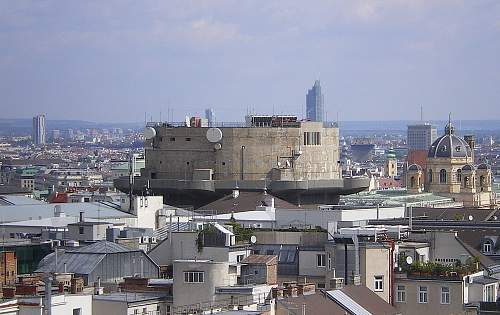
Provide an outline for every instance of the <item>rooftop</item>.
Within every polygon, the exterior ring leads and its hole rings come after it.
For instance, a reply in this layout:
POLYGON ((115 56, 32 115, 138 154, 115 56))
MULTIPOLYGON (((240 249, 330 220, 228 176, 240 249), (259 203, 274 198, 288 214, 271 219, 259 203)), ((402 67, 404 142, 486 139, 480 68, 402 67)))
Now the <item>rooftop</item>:
POLYGON ((94 295, 93 298, 94 300, 115 301, 131 303, 141 302, 145 302, 155 300, 164 299, 168 297, 168 293, 158 292, 145 293, 139 292, 117 292, 115 293, 106 294, 100 295, 94 295))

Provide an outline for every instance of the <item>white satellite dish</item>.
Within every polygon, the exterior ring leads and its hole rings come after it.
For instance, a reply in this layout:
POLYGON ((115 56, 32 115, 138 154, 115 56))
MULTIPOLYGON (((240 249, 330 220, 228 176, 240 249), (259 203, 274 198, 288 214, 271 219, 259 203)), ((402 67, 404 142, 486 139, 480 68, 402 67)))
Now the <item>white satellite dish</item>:
POLYGON ((212 143, 214 143, 218 142, 222 140, 222 131, 218 128, 209 128, 207 131, 206 136, 207 140, 212 143))
POLYGON ((145 139, 149 140, 155 137, 156 135, 156 130, 152 127, 146 127, 144 130, 144 135, 145 139))
POLYGON ((250 239, 250 242, 253 244, 255 244, 257 240, 256 237, 257 236, 252 235, 250 239))
POLYGON ((411 256, 407 256, 406 258, 406 262, 409 266, 410 265, 413 263, 413 258, 411 256))
POLYGON ((219 143, 217 143, 214 145, 214 149, 216 150, 220 150, 222 147, 223 146, 219 143))
POLYGON ((473 221, 473 216, 471 215, 469 215, 468 218, 469 221, 473 221))

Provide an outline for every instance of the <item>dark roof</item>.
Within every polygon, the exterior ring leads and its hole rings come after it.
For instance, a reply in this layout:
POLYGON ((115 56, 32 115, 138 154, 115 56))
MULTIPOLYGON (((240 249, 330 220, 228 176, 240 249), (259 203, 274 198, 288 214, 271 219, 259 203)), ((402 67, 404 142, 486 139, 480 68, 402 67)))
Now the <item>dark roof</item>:
POLYGON ((303 295, 296 297, 291 297, 280 300, 277 301, 278 305, 277 315, 286 315, 290 314, 301 315, 303 306, 305 304, 306 314, 325 315, 345 315, 345 310, 333 301, 327 297, 324 293, 316 292, 315 294, 307 295, 303 295), (282 309, 285 307, 286 311, 282 309))
POLYGON ((462 158, 471 157, 471 149, 467 142, 464 139, 454 135, 453 127, 449 124, 446 129, 445 134, 434 141, 430 148, 428 152, 428 158, 462 158))
POLYGON ((482 170, 487 170, 491 168, 488 164, 483 163, 481 164, 476 168, 482 170))
POLYGON ((463 166, 462 169, 464 171, 473 171, 475 170, 474 166, 470 164, 467 164, 463 166))
POLYGON ((302 314, 302 305, 305 305, 306 310, 306 314, 325 315, 345 315, 347 311, 355 311, 350 309, 348 305, 341 305, 347 301, 336 301, 328 292, 341 291, 353 301, 358 304, 373 315, 394 315, 399 313, 395 308, 381 298, 371 290, 364 286, 358 286, 350 285, 338 290, 326 291, 318 291, 314 294, 286 298, 277 302, 279 306, 283 306, 289 312, 284 312, 282 308, 278 307, 277 315, 292 314, 298 315, 302 314))
POLYGON ((248 256, 241 261, 241 263, 245 264, 264 264, 268 265, 273 264, 277 264, 277 256, 275 255, 259 255, 253 254, 248 256))
POLYGON ((341 289, 348 296, 372 314, 375 315, 390 315, 399 314, 396 308, 392 306, 376 294, 365 286, 359 285, 348 285, 341 289))
POLYGON ((299 207, 286 201, 263 192, 240 191, 238 197, 233 198, 232 193, 215 201, 201 207, 197 210, 216 210, 217 214, 221 214, 235 212, 233 213, 248 211, 255 211, 257 206, 261 206, 266 204, 266 199, 274 197, 275 208, 296 209, 299 207))
POLYGON ((475 257, 479 259, 479 263, 481 264, 483 268, 486 268, 490 266, 496 265, 496 263, 491 259, 480 252, 470 245, 466 243, 458 237, 456 237, 457 240, 472 257, 475 257))
POLYGON ((470 208, 440 208, 420 207, 416 207, 412 209, 414 218, 424 217, 430 220, 447 220, 460 221, 481 222, 489 220, 495 215, 500 216, 499 210, 484 209, 470 208))

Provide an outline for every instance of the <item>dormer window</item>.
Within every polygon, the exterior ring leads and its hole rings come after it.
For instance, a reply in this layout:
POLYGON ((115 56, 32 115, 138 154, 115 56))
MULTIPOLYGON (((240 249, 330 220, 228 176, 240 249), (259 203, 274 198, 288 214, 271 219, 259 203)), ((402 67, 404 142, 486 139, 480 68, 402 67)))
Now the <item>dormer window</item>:
POLYGON ((440 150, 443 152, 446 152, 447 150, 447 146, 445 145, 443 145, 440 150))
POLYGON ((490 253, 492 249, 492 242, 489 240, 488 240, 483 243, 483 252, 486 253, 490 253))
POLYGON ((461 146, 456 146, 455 150, 457 151, 455 152, 461 152, 461 146))

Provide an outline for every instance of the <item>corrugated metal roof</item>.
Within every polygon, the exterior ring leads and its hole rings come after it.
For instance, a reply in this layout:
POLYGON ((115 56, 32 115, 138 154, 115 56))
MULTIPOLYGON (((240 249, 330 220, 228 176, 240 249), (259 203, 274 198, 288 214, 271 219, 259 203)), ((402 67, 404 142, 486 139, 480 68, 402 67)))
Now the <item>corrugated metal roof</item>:
POLYGON ((193 229, 193 224, 190 222, 182 222, 176 223, 178 222, 172 223, 173 224, 168 223, 164 226, 162 228, 158 229, 153 232, 153 236, 154 236, 161 240, 166 239, 168 238, 168 234, 171 228, 173 232, 174 231, 192 231, 193 229))
POLYGON ((65 252, 70 253, 80 253, 101 254, 106 254, 117 253, 137 251, 116 243, 107 241, 98 241, 98 242, 82 247, 75 248, 65 252))
MULTIPOLYGON (((58 254, 57 267, 57 272, 63 272, 66 264, 66 268, 67 272, 78 274, 84 274, 82 275, 90 274, 106 255, 107 254, 89 254, 65 253, 63 254, 58 254)), ((39 272, 43 273, 48 272, 53 272, 56 270, 55 263, 55 254, 51 253, 44 258, 39 264, 38 269, 34 272, 39 272)))
MULTIPOLYGON (((122 245, 106 241, 100 241, 83 247, 66 250, 64 253, 58 252, 57 268, 58 273, 64 271, 65 264, 67 272, 79 274, 88 274, 94 270, 94 269, 107 254, 134 252, 138 251, 129 248, 122 245)), ((52 253, 43 258, 35 272, 51 272, 55 271, 55 253, 52 253)))
POLYGON ((355 315, 373 315, 364 308, 352 299, 346 294, 340 290, 334 290, 330 291, 325 292, 335 301, 343 307, 351 312, 355 315))

